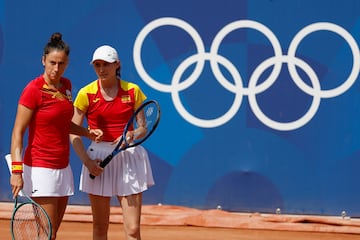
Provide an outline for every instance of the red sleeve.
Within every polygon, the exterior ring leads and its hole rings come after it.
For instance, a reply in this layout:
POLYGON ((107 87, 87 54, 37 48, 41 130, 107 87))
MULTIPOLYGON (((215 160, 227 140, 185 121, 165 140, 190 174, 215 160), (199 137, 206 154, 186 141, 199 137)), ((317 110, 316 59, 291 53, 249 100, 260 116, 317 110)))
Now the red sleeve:
POLYGON ((24 89, 21 95, 19 100, 19 104, 23 105, 31 109, 35 109, 39 105, 41 98, 41 94, 39 90, 34 83, 34 81, 31 81, 24 89))

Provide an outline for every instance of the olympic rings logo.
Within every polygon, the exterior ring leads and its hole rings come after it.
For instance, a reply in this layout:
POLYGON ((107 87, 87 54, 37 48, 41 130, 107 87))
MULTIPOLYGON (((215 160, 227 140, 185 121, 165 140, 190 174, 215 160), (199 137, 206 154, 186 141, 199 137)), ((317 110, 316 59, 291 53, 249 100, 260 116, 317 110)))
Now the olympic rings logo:
POLYGON ((229 121, 237 112, 241 106, 243 95, 248 96, 250 106, 256 117, 264 124, 269 127, 277 130, 286 131, 293 130, 301 127, 308 123, 315 115, 319 107, 322 98, 332 98, 340 95, 347 91, 354 83, 358 76, 360 68, 360 61, 359 48, 354 38, 343 28, 335 24, 327 22, 320 22, 308 25, 298 32, 290 43, 287 55, 283 55, 280 43, 276 36, 269 28, 258 22, 250 20, 241 20, 235 21, 225 26, 218 32, 213 41, 209 52, 205 52, 205 46, 199 34, 191 25, 184 21, 176 18, 166 17, 154 20, 147 24, 139 33, 134 43, 133 56, 136 69, 143 80, 151 87, 159 91, 171 93, 172 100, 176 109, 183 118, 194 125, 205 128, 210 128, 220 126, 229 121), (308 35, 314 32, 321 31, 330 31, 337 34, 345 40, 351 49, 353 65, 350 73, 342 84, 330 90, 322 90, 320 84, 318 77, 312 68, 304 61, 296 57, 296 51, 301 41, 308 35), (142 63, 141 54, 143 42, 149 33, 155 29, 166 25, 178 27, 188 33, 193 39, 197 49, 197 53, 187 58, 178 66, 173 75, 170 85, 160 83, 153 79, 146 71, 142 63), (225 37, 231 32, 242 28, 248 28, 256 30, 262 33, 270 42, 274 50, 274 56, 267 59, 258 65, 252 74, 248 83, 248 87, 243 87, 242 78, 236 67, 226 58, 218 54, 219 47, 225 37), (277 80, 284 62, 288 67, 289 73, 296 86, 308 95, 313 97, 311 105, 306 113, 298 119, 291 122, 279 122, 272 119, 263 113, 256 99, 256 95, 268 89, 277 80), (179 92, 186 89, 196 82, 203 70, 205 61, 209 61, 213 73, 219 83, 227 90, 235 94, 235 96, 232 106, 220 117, 213 119, 201 119, 194 116, 187 111, 181 102, 179 92), (310 79, 312 86, 310 86, 302 80, 297 71, 297 67, 302 69, 310 79), (186 79, 180 82, 181 77, 187 68, 196 62, 194 70, 186 79), (273 65, 272 71, 264 82, 257 84, 262 73, 273 65), (228 81, 220 70, 219 64, 226 68, 232 76, 233 83, 228 81))

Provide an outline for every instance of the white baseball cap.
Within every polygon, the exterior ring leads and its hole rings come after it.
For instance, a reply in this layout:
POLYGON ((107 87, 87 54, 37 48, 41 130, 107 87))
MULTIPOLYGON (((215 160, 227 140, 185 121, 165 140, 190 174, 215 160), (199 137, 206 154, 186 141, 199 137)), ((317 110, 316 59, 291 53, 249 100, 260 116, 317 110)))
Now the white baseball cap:
POLYGON ((98 47, 93 54, 93 58, 92 59, 91 64, 96 60, 102 60, 111 63, 118 61, 119 61, 118 55, 116 50, 110 46, 106 45, 104 45, 99 47, 98 47))

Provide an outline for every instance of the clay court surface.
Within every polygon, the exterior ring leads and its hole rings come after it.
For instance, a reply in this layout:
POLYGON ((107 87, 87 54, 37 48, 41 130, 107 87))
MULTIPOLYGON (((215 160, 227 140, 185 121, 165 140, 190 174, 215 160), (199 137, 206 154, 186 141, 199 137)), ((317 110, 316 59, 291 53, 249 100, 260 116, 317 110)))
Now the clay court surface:
MULTIPOLYGON (((144 206, 142 218, 142 240, 231 240, 235 239, 248 240, 316 240, 328 239, 341 240, 360 239, 360 220, 356 219, 343 219, 339 217, 309 216, 279 215, 252 213, 233 213, 217 210, 201 210, 170 206, 144 206)), ((64 220, 60 228, 57 239, 62 240, 68 240, 73 239, 80 240, 91 239, 91 214, 88 206, 68 206, 64 220)), ((11 239, 10 230, 10 219, 12 207, 12 203, 0 203, 0 240, 7 239, 11 239)), ((114 207, 112 210, 111 222, 109 233, 109 240, 115 239, 120 240, 124 240, 121 209, 114 207)))
MULTIPOLYGON (((232 229, 210 227, 210 228, 187 226, 142 226, 142 239, 145 240, 222 240, 233 240, 237 239, 246 240, 323 240, 321 239, 341 240, 360 239, 360 236, 349 234, 339 234, 308 232, 279 231, 267 230, 232 229)), ((91 239, 91 223, 71 222, 63 222, 58 235, 58 240, 87 240, 91 239)), ((110 224, 109 240, 124 240, 122 229, 122 224, 110 224)), ((0 239, 11 239, 9 231, 9 221, 0 220, 0 239)))

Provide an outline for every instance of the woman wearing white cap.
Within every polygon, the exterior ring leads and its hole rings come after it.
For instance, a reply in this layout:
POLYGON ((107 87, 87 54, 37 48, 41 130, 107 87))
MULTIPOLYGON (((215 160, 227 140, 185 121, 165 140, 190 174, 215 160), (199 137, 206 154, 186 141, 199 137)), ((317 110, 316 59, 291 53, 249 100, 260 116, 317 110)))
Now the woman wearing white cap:
POLYGON ((142 192, 148 189, 154 182, 151 168, 146 150, 140 146, 128 149, 117 154, 111 162, 103 169, 98 166, 99 161, 111 153, 125 126, 135 109, 147 98, 137 84, 121 80, 120 75, 121 65, 116 50, 110 46, 104 45, 95 50, 91 63, 98 78, 80 90, 74 102, 75 109, 73 119, 74 124, 82 125, 85 117, 90 128, 98 128, 103 130, 103 143, 92 142, 86 151, 80 137, 72 135, 71 139, 74 149, 83 163, 80 182, 80 190, 88 193, 92 208, 93 220, 93 240, 107 239, 110 210, 110 201, 112 196, 116 196, 122 207, 126 239, 140 239, 140 220, 142 201, 142 192), (96 176, 95 180, 90 178, 89 174, 96 176))

